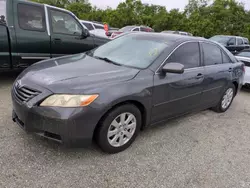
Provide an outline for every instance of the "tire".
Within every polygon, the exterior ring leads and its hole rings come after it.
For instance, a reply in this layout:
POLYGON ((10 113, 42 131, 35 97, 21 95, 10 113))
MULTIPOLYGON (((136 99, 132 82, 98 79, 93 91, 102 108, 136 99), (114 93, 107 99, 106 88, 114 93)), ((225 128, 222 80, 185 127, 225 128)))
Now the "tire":
POLYGON ((99 124, 95 137, 98 145, 104 152, 109 153, 117 153, 123 151, 129 147, 134 141, 138 134, 140 130, 141 124, 141 113, 140 111, 135 105, 131 104, 124 104, 126 105, 119 106, 113 109, 109 112, 104 117, 99 124), (122 121, 122 117, 126 120, 127 121, 122 121), (124 122, 123 126, 120 122, 124 122), (109 137, 108 133, 110 133, 109 135, 113 135, 109 137), (116 132, 115 135, 112 131, 116 132), (126 122, 128 122, 128 125, 126 125, 126 122), (132 124, 133 126, 135 128, 132 128, 132 124), (122 145, 120 144, 122 143, 124 144, 122 145))
POLYGON ((219 102, 216 106, 212 108, 212 110, 219 113, 223 113, 227 111, 231 105, 235 96, 236 92, 236 89, 234 84, 229 84, 231 85, 227 87, 223 93, 223 94, 219 102), (223 101, 226 94, 229 90, 232 90, 233 94, 232 92, 232 96, 231 101, 228 101, 228 105, 227 105, 223 107, 223 101))

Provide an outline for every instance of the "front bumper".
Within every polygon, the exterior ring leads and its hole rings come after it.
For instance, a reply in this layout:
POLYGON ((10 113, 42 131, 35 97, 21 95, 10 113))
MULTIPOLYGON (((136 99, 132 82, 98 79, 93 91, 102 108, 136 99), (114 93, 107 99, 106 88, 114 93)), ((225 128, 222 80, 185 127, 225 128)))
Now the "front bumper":
POLYGON ((94 107, 70 108, 48 107, 41 107, 37 105, 37 101, 40 101, 53 93, 49 92, 51 91, 43 90, 42 94, 37 96, 33 99, 26 103, 23 103, 17 100, 14 93, 12 91, 13 110, 12 117, 13 121, 17 123, 21 128, 28 132, 32 132, 49 139, 68 145, 81 146, 85 146, 91 144, 95 128, 99 120, 102 113, 98 109, 100 108, 94 107))

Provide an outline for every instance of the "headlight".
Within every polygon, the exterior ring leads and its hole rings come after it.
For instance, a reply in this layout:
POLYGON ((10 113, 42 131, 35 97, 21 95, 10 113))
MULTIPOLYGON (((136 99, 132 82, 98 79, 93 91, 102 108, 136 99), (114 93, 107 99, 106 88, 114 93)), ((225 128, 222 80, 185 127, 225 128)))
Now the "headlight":
POLYGON ((87 106, 93 102, 98 96, 99 95, 69 95, 59 94, 55 94, 45 99, 40 105, 41 106, 66 107, 76 107, 87 106))

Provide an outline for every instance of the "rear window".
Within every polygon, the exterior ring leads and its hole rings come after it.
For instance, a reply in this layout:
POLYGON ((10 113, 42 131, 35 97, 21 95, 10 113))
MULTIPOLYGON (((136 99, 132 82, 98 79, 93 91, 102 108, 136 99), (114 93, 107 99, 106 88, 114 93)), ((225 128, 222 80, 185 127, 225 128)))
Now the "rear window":
POLYGON ((6 0, 0 0, 0 23, 6 24, 6 0))
POLYGON ((23 30, 41 31, 45 31, 46 28, 45 23, 45 15, 44 8, 40 7, 41 6, 36 6, 25 4, 18 4, 18 21, 20 28, 25 29, 23 30))

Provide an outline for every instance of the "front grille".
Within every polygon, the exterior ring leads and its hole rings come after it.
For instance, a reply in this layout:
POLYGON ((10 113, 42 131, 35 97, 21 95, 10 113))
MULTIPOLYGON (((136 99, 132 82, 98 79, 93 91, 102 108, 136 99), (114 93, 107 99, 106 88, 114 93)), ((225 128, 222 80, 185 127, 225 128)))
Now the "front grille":
POLYGON ((13 87, 13 91, 15 96, 19 101, 23 102, 27 102, 31 99, 38 95, 40 92, 36 90, 23 86, 24 87, 18 87, 18 85, 16 85, 13 87))

